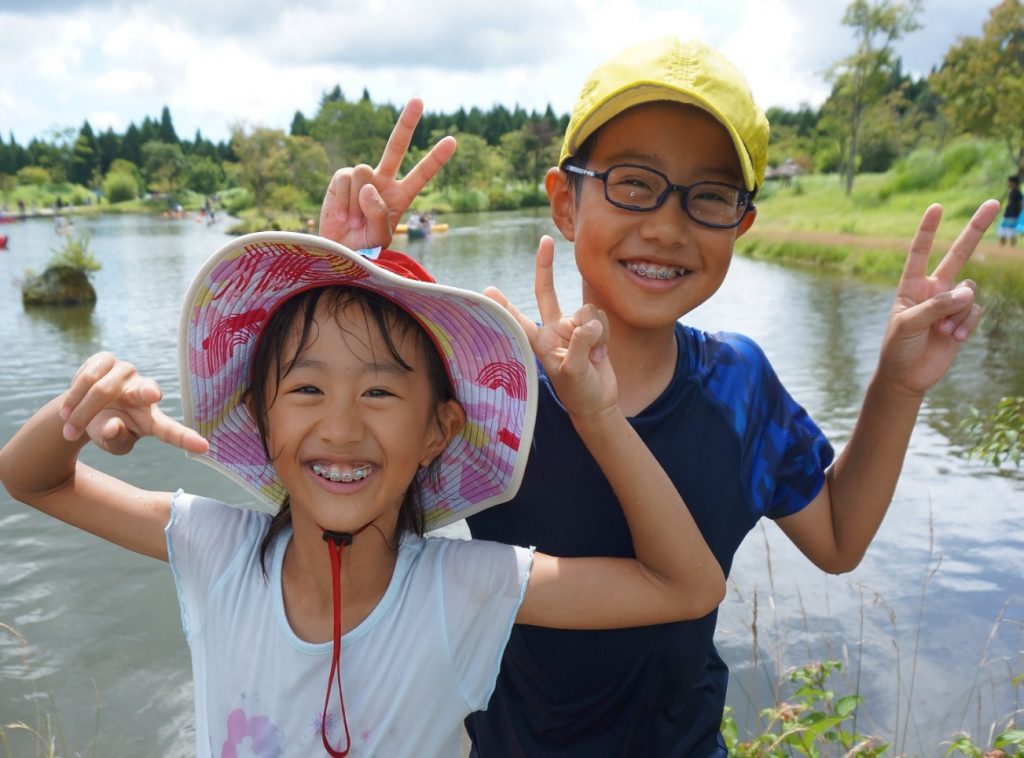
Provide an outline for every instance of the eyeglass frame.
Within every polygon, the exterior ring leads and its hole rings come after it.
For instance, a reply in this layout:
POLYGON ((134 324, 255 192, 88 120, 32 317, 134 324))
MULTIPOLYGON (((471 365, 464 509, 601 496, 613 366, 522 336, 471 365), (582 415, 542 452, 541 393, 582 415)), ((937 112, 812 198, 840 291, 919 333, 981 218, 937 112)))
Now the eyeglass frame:
POLYGON ((679 191, 682 208, 689 218, 699 225, 714 229, 733 229, 740 225, 749 213, 757 208, 753 201, 753 193, 745 188, 723 182, 711 181, 700 181, 688 186, 672 183, 667 175, 651 167, 642 164, 620 163, 610 166, 604 171, 597 171, 570 163, 563 166, 563 171, 583 176, 596 178, 602 181, 606 201, 617 207, 634 212, 650 212, 660 209, 672 191, 679 191), (609 197, 607 180, 611 171, 618 168, 633 168, 646 170, 664 179, 666 187, 656 200, 652 207, 640 207, 619 202, 609 197), (715 224, 696 218, 690 211, 687 201, 687 196, 692 189, 703 185, 710 185, 724 187, 739 191, 744 213, 732 224, 715 224))

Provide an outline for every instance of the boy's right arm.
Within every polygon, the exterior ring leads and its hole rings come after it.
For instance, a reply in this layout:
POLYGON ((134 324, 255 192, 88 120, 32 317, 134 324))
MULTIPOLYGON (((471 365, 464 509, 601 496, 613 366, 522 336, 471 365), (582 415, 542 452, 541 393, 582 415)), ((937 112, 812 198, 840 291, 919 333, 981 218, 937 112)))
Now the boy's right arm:
POLYGON ((150 435, 188 451, 203 452, 208 445, 197 433, 165 416, 156 406, 161 394, 154 381, 139 376, 131 365, 115 359, 110 353, 100 353, 87 360, 76 374, 67 392, 42 406, 0 451, 0 480, 13 497, 45 513, 136 552, 164 560, 168 559, 163 531, 169 519, 171 494, 143 490, 96 470, 78 461, 79 452, 90 440, 106 451, 120 455, 130 451, 140 436, 150 435))

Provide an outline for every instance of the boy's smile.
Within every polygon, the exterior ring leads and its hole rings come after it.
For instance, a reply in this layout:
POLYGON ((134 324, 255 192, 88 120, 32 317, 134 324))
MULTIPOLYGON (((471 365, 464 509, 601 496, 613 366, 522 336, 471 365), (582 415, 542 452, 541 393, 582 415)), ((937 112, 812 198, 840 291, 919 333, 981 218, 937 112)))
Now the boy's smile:
MULTIPOLYGON (((567 238, 575 242, 577 264, 583 278, 583 299, 607 312, 613 336, 627 337, 631 331, 673 329, 676 320, 705 301, 719 288, 728 270, 735 239, 749 228, 756 213, 751 210, 736 229, 712 229, 697 223, 684 210, 676 193, 655 210, 640 212, 617 207, 607 200, 600 180, 583 178, 578 202, 562 178, 549 184, 556 223, 567 238)), ((699 182, 717 182, 742 187, 743 178, 735 148, 725 128, 708 113, 695 107, 666 102, 657 102, 631 108, 610 121, 597 133, 586 168, 601 172, 618 163, 642 164, 665 174, 674 184, 689 185, 699 182)))

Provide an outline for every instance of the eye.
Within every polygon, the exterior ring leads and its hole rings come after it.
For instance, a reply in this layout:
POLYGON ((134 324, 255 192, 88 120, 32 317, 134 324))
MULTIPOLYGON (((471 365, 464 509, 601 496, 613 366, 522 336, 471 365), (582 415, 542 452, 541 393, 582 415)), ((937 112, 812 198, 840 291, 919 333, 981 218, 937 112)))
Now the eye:
POLYGON ((313 385, 305 384, 303 385, 299 385, 288 391, 291 393, 305 395, 310 395, 321 394, 321 390, 313 385))
POLYGON ((647 172, 641 170, 631 169, 617 169, 610 174, 608 178, 609 184, 627 190, 633 190, 648 194, 654 193, 657 182, 657 177, 647 172))
POLYGON ((368 397, 374 399, 380 399, 397 396, 394 393, 387 389, 380 387, 375 387, 368 390, 364 393, 368 397))
POLYGON ((698 202, 708 204, 720 204, 732 207, 739 206, 739 193, 733 188, 724 185, 720 186, 712 184, 700 184, 695 186, 691 192, 691 202, 698 202))

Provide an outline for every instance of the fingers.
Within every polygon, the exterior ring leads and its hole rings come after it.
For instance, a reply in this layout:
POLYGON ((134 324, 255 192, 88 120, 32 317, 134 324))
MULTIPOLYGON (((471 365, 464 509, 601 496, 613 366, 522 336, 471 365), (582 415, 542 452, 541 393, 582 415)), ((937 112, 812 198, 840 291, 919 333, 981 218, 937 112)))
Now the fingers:
POLYGON ((339 242, 343 241, 343 232, 348 223, 351 190, 352 174, 353 168, 343 168, 335 172, 330 181, 321 207, 319 230, 320 234, 326 238, 339 242))
POLYGON ((990 199, 981 204, 936 268, 933 276, 946 288, 951 287, 963 266, 969 259, 977 245, 998 214, 1000 206, 998 200, 990 199))
POLYGON ((402 181, 403 189, 407 191, 409 198, 417 195, 423 188, 438 172, 453 155, 457 146, 455 138, 451 136, 446 136, 439 141, 409 172, 402 181))
POLYGON ((361 203, 361 198, 363 194, 363 188, 368 185, 372 186, 374 182, 374 175, 373 170, 369 165, 361 164, 352 168, 347 198, 348 205, 347 210, 348 222, 350 229, 360 229, 364 227, 366 220, 361 203))
POLYGON ((940 332, 951 335, 958 341, 965 341, 979 324, 982 309, 974 302, 975 292, 972 282, 962 284, 951 290, 944 290, 925 301, 906 310, 903 314, 904 325, 909 329, 923 331, 935 325, 940 332))
POLYGON ((552 237, 545 235, 540 240, 536 257, 535 294, 542 323, 548 324, 561 318, 561 312, 555 289, 553 273, 554 241, 552 237))
POLYGON ((512 304, 500 290, 494 287, 486 287, 483 294, 498 304, 513 316, 518 322, 526 334, 530 342, 532 348, 536 351, 537 348, 536 341, 539 329, 535 322, 528 318, 512 304))
POLYGON ((376 170, 392 179, 396 177, 411 142, 416 127, 423 112, 424 106, 422 101, 418 98, 411 98, 403 109, 386 145, 380 161, 376 170))
POLYGON ((164 442, 189 452, 198 453, 206 452, 209 446, 208 441, 194 430, 167 416, 154 406, 151 410, 152 425, 150 432, 152 436, 164 442))
MULTIPOLYGON (((970 307, 962 308, 952 314, 941 319, 938 324, 938 329, 941 333, 949 335, 961 342, 966 340, 973 333, 980 322, 982 311, 979 305, 972 300, 970 307)), ((971 280, 964 280, 953 291, 962 287, 970 288, 976 298, 977 292, 977 284, 971 280)))
POLYGON ((133 365, 117 359, 112 354, 104 352, 93 356, 80 367, 63 399, 60 414, 65 422, 63 433, 67 441, 76 441, 96 417, 109 407, 117 405, 123 410, 132 407, 143 407, 155 405, 163 397, 159 387, 153 380, 139 376, 133 365))
POLYGON ((600 319, 594 318, 581 323, 574 329, 570 338, 568 350, 563 361, 563 370, 578 376, 584 374, 589 368, 592 363, 597 363, 600 359, 595 361, 593 355, 596 350, 603 359, 603 349, 600 344, 608 331, 600 319))
POLYGON ((365 220, 365 228, 364 232, 365 240, 361 247, 369 248, 380 246, 385 247, 389 245, 393 237, 393 229, 391 225, 390 216, 386 203, 373 185, 364 185, 359 191, 359 204, 361 213, 365 220))
POLYGON ((926 210, 911 243, 901 280, 908 281, 927 276, 927 271, 928 262, 934 240, 942 215, 942 206, 938 204, 932 204, 926 210))

